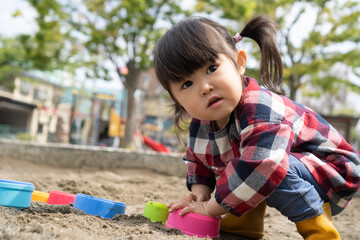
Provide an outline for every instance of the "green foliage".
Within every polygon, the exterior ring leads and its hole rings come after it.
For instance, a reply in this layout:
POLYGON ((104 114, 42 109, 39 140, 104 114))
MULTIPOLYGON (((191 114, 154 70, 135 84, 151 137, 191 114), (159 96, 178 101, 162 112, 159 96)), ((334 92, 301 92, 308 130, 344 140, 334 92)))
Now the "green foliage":
MULTIPOLYGON (((359 25, 360 3, 349 0, 340 4, 338 1, 323 1, 319 2, 313 1, 309 1, 309 7, 314 7, 317 11, 316 21, 310 33, 298 48, 288 41, 286 50, 282 53, 291 59, 291 63, 286 63, 287 71, 285 82, 294 86, 291 96, 293 99, 297 90, 302 88, 303 83, 310 84, 321 91, 313 94, 321 95, 321 92, 328 92, 336 95, 341 86, 347 86, 354 90, 359 91, 360 87, 354 84, 346 78, 347 75, 337 74, 334 70, 336 66, 340 63, 344 64, 344 68, 346 67, 356 71, 359 65, 359 58, 354 56, 359 55, 359 49, 356 45, 360 43, 359 32, 359 25), (354 6, 357 5, 357 8, 346 8, 349 6, 354 6), (308 82, 303 80, 310 77, 308 82), (351 45, 355 46, 349 49, 351 45)), ((291 30, 291 26, 286 29, 287 35, 291 30)))
POLYGON ((140 70, 147 69, 152 66, 151 58, 153 49, 157 40, 161 36, 162 30, 156 25, 160 26, 159 22, 172 23, 179 14, 185 14, 175 1, 143 0, 127 0, 121 1, 99 0, 82 0, 78 6, 70 1, 67 9, 68 15, 68 21, 81 35, 86 36, 84 44, 86 48, 85 50, 90 57, 85 64, 89 67, 88 76, 95 78, 110 79, 109 72, 115 69, 126 87, 132 86, 132 77, 138 75, 140 70), (128 77, 117 68, 126 66, 130 72, 128 77), (109 70, 109 65, 105 66, 105 61, 110 61, 112 65, 109 70))
POLYGON ((68 59, 71 54, 71 48, 65 46, 66 42, 70 40, 69 32, 70 30, 64 20, 66 16, 62 9, 62 7, 58 1, 54 0, 44 0, 40 1, 36 0, 27 0, 34 7, 38 14, 36 21, 38 25, 38 31, 33 35, 20 35, 19 38, 23 45, 30 68, 34 69, 52 71, 52 70, 63 69, 68 62, 68 59))
POLYGON ((24 56, 24 52, 21 46, 21 42, 16 39, 2 38, 0 36, 0 85, 5 86, 8 90, 12 91, 14 87, 14 81, 15 77, 21 73, 22 69, 26 67, 24 60, 23 62, 24 56))
POLYGON ((120 1, 104 0, 84 0, 76 2, 69 1, 65 9, 67 13, 67 20, 82 39, 85 47, 82 51, 85 56, 88 56, 83 62, 87 69, 87 76, 90 78, 99 78, 107 80, 111 79, 110 73, 115 70, 124 86, 128 90, 127 109, 127 122, 125 133, 124 146, 131 144, 136 120, 134 116, 135 104, 134 93, 138 87, 139 76, 141 71, 152 67, 152 51, 157 41, 164 31, 164 28, 169 28, 179 16, 187 15, 188 13, 180 8, 178 1, 172 0, 124 0, 120 1), (125 66, 129 72, 121 71, 125 66))
MULTIPOLYGON (((74 70, 76 63, 71 64, 69 60, 73 54, 77 52, 76 48, 72 45, 72 39, 69 34, 70 30, 64 21, 66 16, 62 10, 62 6, 55 0, 44 0, 40 1, 34 0, 27 0, 34 7, 38 14, 36 21, 38 25, 38 31, 34 34, 30 35, 22 34, 10 39, 0 38, 0 84, 7 87, 9 90, 13 90, 15 77, 20 75, 27 70, 35 70, 50 71, 64 69, 70 72, 74 70)), ((12 16, 17 17, 22 17, 21 9, 17 9, 12 16)))
MULTIPOLYGON (((22 62, 21 70, 34 69, 50 71, 60 69, 64 69, 71 72, 80 67, 87 69, 87 77, 93 79, 100 79, 109 80, 114 76, 109 74, 115 70, 123 84, 129 90, 128 106, 134 106, 134 93, 138 86, 138 78, 140 71, 152 67, 152 51, 159 37, 179 18, 190 14, 181 9, 177 0, 124 0, 120 1, 104 0, 86 0, 74 1, 68 0, 64 1, 56 0, 27 0, 36 11, 38 15, 36 19, 38 30, 34 35, 19 35, 17 41, 20 45, 21 53, 16 61, 16 67, 22 62), (128 74, 119 68, 128 68, 128 74)), ((128 107, 127 118, 133 116, 133 107, 128 107)), ((15 11, 13 16, 22 17, 21 9, 15 11)), ((131 118, 129 125, 135 123, 131 118)), ((132 139, 131 127, 129 137, 132 139)), ((7 64, 8 68, 14 66, 7 64)), ((5 70, 0 73, 5 75, 5 70)), ((9 78, 5 76, 1 79, 9 78)), ((126 130, 126 135, 130 131, 126 130)))
MULTIPOLYGON (((296 92, 306 84, 314 85, 314 92, 311 94, 320 96, 322 92, 328 92, 336 94, 340 86, 347 86, 349 90, 359 92, 360 86, 355 84, 346 77, 350 74, 345 75, 337 74, 334 70, 335 66, 341 62, 348 71, 359 78, 360 54, 360 2, 356 0, 346 0, 342 1, 330 0, 321 0, 291 1, 285 0, 267 1, 257 0, 253 1, 199 0, 196 6, 198 11, 204 11, 210 13, 215 12, 218 16, 238 23, 238 26, 243 26, 251 18, 260 14, 267 14, 274 17, 282 28, 284 39, 284 43, 281 47, 285 67, 284 72, 284 81, 290 88, 290 97, 295 99, 296 92), (289 40, 294 31, 296 25, 305 15, 308 8, 316 10, 316 20, 314 26, 305 26, 311 31, 302 41, 299 46, 289 40)), ((260 56, 258 47, 253 47, 251 55, 258 59, 260 56)), ((242 27, 238 29, 233 29, 233 33, 240 31, 242 27)), ((253 68, 246 72, 254 73, 253 68)))

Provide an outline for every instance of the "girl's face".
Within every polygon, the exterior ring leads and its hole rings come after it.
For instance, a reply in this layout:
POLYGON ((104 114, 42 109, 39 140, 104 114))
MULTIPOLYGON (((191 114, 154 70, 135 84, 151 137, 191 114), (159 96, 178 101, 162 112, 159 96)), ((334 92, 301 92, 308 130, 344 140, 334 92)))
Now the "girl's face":
POLYGON ((200 120, 212 120, 216 122, 216 127, 219 129, 223 128, 226 124, 231 113, 239 102, 242 95, 242 83, 241 76, 245 70, 246 54, 241 50, 237 52, 237 60, 239 68, 224 54, 220 54, 214 63, 208 63, 196 71, 189 77, 178 83, 172 83, 170 87, 173 95, 181 106, 193 117, 200 120))

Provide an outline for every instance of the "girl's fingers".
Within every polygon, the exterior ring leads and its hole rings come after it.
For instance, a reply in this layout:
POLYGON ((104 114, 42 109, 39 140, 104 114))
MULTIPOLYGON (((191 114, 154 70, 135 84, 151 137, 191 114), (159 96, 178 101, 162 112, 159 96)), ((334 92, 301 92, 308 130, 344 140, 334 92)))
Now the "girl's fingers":
POLYGON ((173 204, 174 204, 179 200, 174 201, 170 202, 167 206, 169 208, 171 208, 173 204))
POLYGON ((193 207, 189 206, 188 207, 184 207, 181 211, 179 215, 181 215, 181 216, 191 212, 193 212, 194 208, 193 210, 193 207))
POLYGON ((171 202, 166 206, 169 208, 170 208, 175 204, 179 202, 186 201, 188 200, 184 199, 186 198, 182 199, 175 200, 171 202))
POLYGON ((195 194, 191 193, 190 193, 188 194, 187 194, 185 198, 176 200, 171 202, 167 205, 168 208, 172 208, 173 205, 178 203, 180 202, 185 203, 183 202, 188 202, 188 203, 197 201, 197 196, 195 194))
POLYGON ((200 206, 206 199, 206 197, 205 196, 201 196, 199 197, 196 195, 192 193, 188 193, 185 198, 176 200, 171 202, 167 207, 169 208, 169 213, 171 213, 179 209, 182 209, 180 213, 180 215, 183 215, 190 212, 200 211, 196 209, 198 205, 200 206))
POLYGON ((181 200, 183 201, 178 201, 174 203, 169 207, 169 211, 170 213, 178 209, 184 208, 185 207, 189 205, 189 202, 185 200, 181 200))
POLYGON ((184 215, 188 213, 194 213, 207 216, 210 216, 205 207, 206 203, 204 202, 193 202, 195 203, 190 203, 182 209, 179 215, 184 215))

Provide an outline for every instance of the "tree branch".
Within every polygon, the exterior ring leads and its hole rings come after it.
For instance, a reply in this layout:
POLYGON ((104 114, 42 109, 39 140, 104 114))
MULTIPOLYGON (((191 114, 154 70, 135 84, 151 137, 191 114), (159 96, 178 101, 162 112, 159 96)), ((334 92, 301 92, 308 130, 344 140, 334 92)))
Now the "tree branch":
POLYGON ((290 33, 293 27, 298 21, 305 10, 305 7, 303 7, 298 13, 296 17, 294 19, 290 24, 288 28, 287 29, 287 34, 285 36, 285 42, 288 49, 288 52, 292 65, 295 65, 296 63, 295 57, 294 54, 294 48, 290 41, 289 36, 290 38, 290 33))

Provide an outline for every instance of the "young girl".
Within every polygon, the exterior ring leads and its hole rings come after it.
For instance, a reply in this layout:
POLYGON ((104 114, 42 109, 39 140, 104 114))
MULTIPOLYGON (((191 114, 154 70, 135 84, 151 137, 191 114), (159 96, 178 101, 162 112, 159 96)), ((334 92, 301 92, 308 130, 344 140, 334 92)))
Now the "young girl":
POLYGON ((192 119, 189 129, 189 142, 184 159, 187 165, 187 187, 191 192, 184 198, 169 203, 170 212, 181 209, 181 214, 192 212, 213 217, 226 214, 222 220, 221 230, 253 238, 263 238, 263 221, 266 205, 274 207, 296 224, 299 233, 306 239, 341 239, 333 225, 331 216, 338 214, 347 207, 360 186, 360 157, 338 132, 314 111, 276 93, 282 79, 282 62, 274 39, 279 30, 275 22, 267 16, 259 16, 250 21, 241 32, 234 37, 221 25, 209 19, 201 17, 191 17, 177 24, 162 37, 156 45, 154 63, 158 79, 174 101, 175 119, 177 126, 187 113, 192 119), (259 45, 262 55, 260 67, 260 81, 267 89, 261 88, 255 79, 244 76, 246 59, 244 50, 236 50, 236 45, 245 37, 252 39, 259 45), (216 187, 215 194, 210 195, 216 187))

